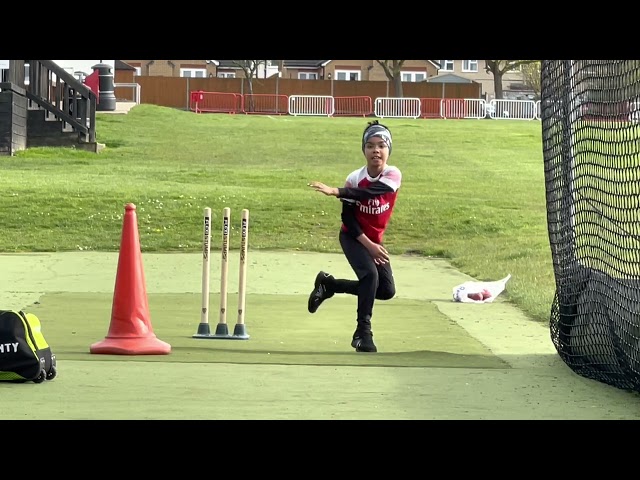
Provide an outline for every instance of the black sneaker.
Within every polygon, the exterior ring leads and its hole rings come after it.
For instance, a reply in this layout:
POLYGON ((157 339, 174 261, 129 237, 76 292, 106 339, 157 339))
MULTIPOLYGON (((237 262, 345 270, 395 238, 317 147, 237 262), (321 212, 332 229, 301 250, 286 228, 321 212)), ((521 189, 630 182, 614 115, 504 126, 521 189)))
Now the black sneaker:
POLYGON ((324 283, 328 279, 333 279, 333 276, 322 271, 317 274, 314 284, 314 288, 309 297, 308 302, 308 309, 309 313, 315 313, 324 300, 332 297, 334 293, 329 291, 324 283))
POLYGON ((373 353, 377 352, 377 348, 373 341, 373 335, 371 331, 367 332, 359 332, 357 329, 352 339, 351 346, 356 349, 356 352, 366 352, 373 353))

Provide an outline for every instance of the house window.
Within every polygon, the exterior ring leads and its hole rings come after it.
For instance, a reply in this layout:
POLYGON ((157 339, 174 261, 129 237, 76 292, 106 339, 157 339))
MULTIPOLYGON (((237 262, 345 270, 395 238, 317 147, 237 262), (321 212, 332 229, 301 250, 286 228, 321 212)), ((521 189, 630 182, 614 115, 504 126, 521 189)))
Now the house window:
POLYGON ((217 75, 218 78, 234 78, 236 77, 235 72, 218 72, 217 75))
POLYGON ((404 82, 420 82, 425 80, 427 75, 423 72, 401 72, 402 80, 404 82))
POLYGON ((463 64, 462 69, 463 72, 478 72, 478 61, 476 60, 463 60, 463 64))
POLYGON ((201 78, 205 78, 206 76, 206 69, 185 68, 181 68, 180 71, 180 76, 182 77, 201 78))
POLYGON ((335 73, 335 78, 336 80, 340 80, 359 81, 360 79, 361 72, 360 71, 352 70, 354 71, 348 70, 336 70, 335 73))
MULTIPOLYGON (((522 72, 523 70, 523 64, 520 64, 516 66, 516 67, 509 70, 511 72, 522 72)), ((509 62, 510 65, 516 62, 509 62)))
POLYGON ((298 79, 309 80, 317 80, 318 76, 319 75, 315 72, 299 72, 298 75, 298 79))
POLYGON ((442 71, 446 71, 453 72, 454 70, 454 61, 452 60, 440 60, 440 70, 442 71))

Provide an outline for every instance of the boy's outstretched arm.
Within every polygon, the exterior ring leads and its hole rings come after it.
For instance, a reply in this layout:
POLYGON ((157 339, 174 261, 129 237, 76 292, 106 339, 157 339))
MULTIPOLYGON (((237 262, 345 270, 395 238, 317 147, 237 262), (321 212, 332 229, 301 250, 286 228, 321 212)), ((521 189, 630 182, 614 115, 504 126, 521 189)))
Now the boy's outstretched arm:
POLYGON ((358 200, 370 198, 394 191, 392 187, 382 182, 374 182, 365 188, 357 187, 331 187, 321 182, 314 181, 307 185, 328 196, 334 196, 338 198, 342 198, 358 200))

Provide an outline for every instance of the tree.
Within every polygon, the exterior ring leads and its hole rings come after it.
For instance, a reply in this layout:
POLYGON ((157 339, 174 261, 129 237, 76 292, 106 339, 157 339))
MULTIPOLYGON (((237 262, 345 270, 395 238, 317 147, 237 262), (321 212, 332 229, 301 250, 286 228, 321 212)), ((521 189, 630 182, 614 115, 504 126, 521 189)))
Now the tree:
MULTIPOLYGON (((232 60, 233 64, 243 70, 244 76, 247 80, 248 84, 248 93, 250 96, 251 102, 253 102, 253 79, 257 77, 257 73, 260 65, 263 65, 266 72, 267 66, 267 60, 232 60)), ((251 112, 253 109, 253 103, 247 107, 251 112)))
POLYGON ((401 70, 406 60, 375 60, 383 69, 388 79, 393 83, 396 97, 401 98, 403 97, 402 80, 401 70))
POLYGON ((488 73, 492 73, 494 78, 494 87, 496 99, 502 99, 503 97, 502 78, 505 73, 518 70, 523 65, 527 65, 536 62, 540 62, 537 60, 485 60, 485 71, 488 73))
POLYGON ((536 61, 522 66, 522 72, 525 85, 532 90, 533 90, 537 97, 540 98, 541 92, 541 61, 536 61))

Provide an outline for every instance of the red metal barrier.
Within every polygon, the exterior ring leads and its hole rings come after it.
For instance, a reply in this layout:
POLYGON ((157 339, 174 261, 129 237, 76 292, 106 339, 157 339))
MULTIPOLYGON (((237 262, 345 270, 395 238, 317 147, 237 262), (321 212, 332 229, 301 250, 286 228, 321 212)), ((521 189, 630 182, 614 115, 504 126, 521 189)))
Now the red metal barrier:
POLYGON ((246 114, 268 114, 281 115, 288 114, 288 95, 256 94, 245 94, 243 100, 243 112, 246 114))
POLYGON ((463 99, 442 99, 442 109, 441 114, 443 118, 457 119, 461 119, 467 117, 467 102, 463 99))
POLYGON ((637 109, 635 102, 620 101, 616 102, 590 102, 588 101, 581 104, 580 108, 582 117, 584 120, 595 121, 628 121, 631 114, 634 114, 637 109))
POLYGON ((204 98, 203 93, 205 92, 199 91, 192 91, 190 94, 190 109, 196 113, 199 113, 199 105, 201 105, 204 98))
POLYGON ((93 73, 84 78, 83 83, 93 91, 96 96, 96 103, 99 104, 99 72, 97 68, 93 73))
MULTIPOLYGON (((217 92, 191 91, 190 96, 190 110, 196 113, 225 113, 266 114, 285 115, 289 114, 289 97, 285 95, 261 94, 246 94, 217 92)), ((465 99, 420 98, 420 118, 466 118, 468 111, 468 105, 465 99)), ((348 97, 333 97, 333 116, 369 116, 374 113, 372 97, 364 96, 350 96, 348 97)), ((327 114, 331 116, 331 99, 327 97, 327 114)))
POLYGON ((226 113, 233 114, 243 112, 243 95, 235 93, 192 91, 190 99, 190 109, 196 113, 201 113, 205 112, 212 113, 226 113))
POLYGON ((351 97, 334 97, 334 110, 335 108, 334 116, 370 116, 373 112, 373 103, 371 97, 365 96, 355 96, 351 97))
POLYGON ((420 98, 421 110, 420 118, 442 118, 441 111, 442 98, 420 98))

